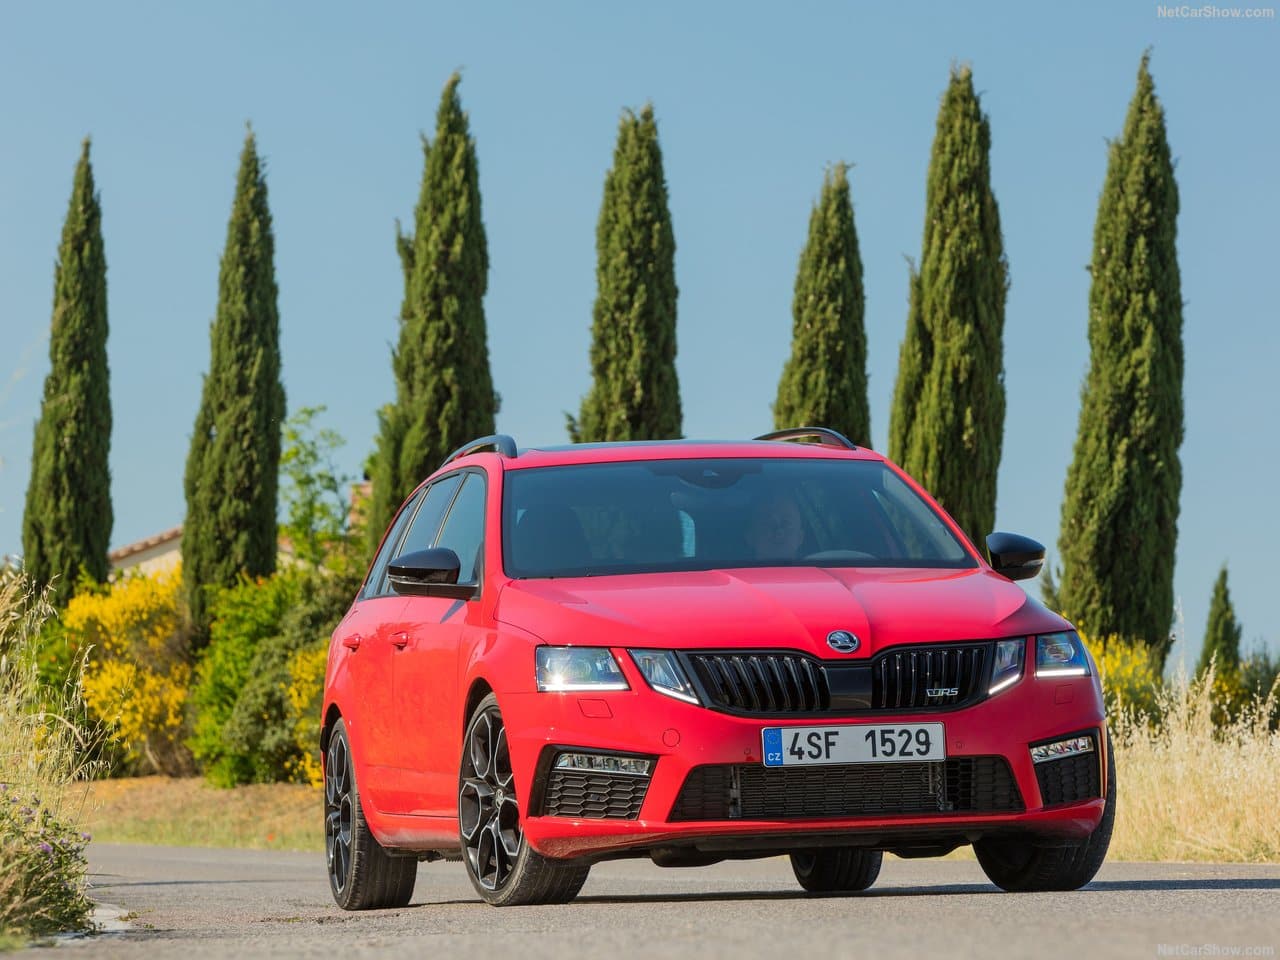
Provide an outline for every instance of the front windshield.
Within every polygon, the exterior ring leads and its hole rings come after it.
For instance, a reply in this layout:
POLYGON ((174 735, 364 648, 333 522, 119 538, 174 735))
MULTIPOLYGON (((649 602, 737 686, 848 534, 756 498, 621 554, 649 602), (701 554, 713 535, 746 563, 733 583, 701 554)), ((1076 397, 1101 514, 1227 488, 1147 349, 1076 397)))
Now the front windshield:
POLYGON ((939 516, 890 469, 878 461, 798 459, 705 459, 602 463, 510 470, 504 478, 503 536, 506 573, 518 579, 776 566, 971 568, 977 563, 939 516))

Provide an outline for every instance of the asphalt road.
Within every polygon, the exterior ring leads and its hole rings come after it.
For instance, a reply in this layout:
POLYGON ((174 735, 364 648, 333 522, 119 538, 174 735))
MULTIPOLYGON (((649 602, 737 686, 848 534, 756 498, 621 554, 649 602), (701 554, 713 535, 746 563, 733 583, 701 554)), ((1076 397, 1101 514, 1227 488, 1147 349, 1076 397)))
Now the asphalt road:
POLYGON ((567 906, 494 909, 477 900, 459 863, 421 864, 413 903, 406 909, 347 914, 332 905, 320 855, 93 844, 89 850, 94 897, 133 917, 127 930, 64 943, 54 949, 95 957, 196 958, 309 957, 490 957, 517 960, 586 957, 876 957, 1069 957, 1073 960, 1195 956, 1280 956, 1280 866, 1108 863, 1089 888, 1069 894, 1009 895, 996 890, 972 861, 904 861, 888 858, 875 888, 854 897, 812 897, 802 894, 785 859, 725 863, 708 868, 662 869, 642 860, 597 864, 579 898, 567 906))

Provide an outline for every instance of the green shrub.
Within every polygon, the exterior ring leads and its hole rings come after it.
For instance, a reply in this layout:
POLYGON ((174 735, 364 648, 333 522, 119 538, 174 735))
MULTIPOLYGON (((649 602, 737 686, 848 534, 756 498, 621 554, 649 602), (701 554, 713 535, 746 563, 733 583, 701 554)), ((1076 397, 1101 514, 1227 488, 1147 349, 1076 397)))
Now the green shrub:
POLYGON ((281 632, 263 641, 255 653, 248 680, 222 730, 222 741, 238 760, 244 783, 269 782, 288 779, 297 765, 298 755, 289 721, 288 702, 286 691, 289 664, 303 639, 289 632, 281 632))
POLYGON ((196 711, 193 750, 204 763, 207 779, 219 786, 287 780, 307 782, 314 776, 306 758, 317 749, 316 742, 307 743, 299 730, 308 727, 301 713, 314 705, 317 725, 323 670, 317 683, 313 670, 301 675, 303 686, 295 689, 295 661, 301 652, 327 646, 328 636, 348 606, 362 575, 344 548, 333 555, 327 568, 290 567, 266 579, 247 581, 215 595, 212 639, 197 670, 197 683, 192 699, 196 711))
POLYGON ((236 586, 214 590, 210 608, 212 617, 211 638, 199 661, 191 697, 194 733, 189 745, 211 783, 225 787, 265 779, 255 758, 256 722, 240 720, 235 734, 228 733, 228 725, 237 711, 237 705, 256 683, 260 648, 279 635, 285 614, 296 602, 299 590, 299 573, 291 567, 266 578, 243 578, 236 586))

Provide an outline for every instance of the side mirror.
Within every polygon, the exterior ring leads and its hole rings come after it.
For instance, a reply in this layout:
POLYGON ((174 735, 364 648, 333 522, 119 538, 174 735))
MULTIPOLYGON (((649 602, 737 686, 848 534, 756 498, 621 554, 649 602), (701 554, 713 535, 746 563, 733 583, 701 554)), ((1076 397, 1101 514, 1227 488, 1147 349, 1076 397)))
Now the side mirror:
POLYGON ((991 565, 995 572, 1013 581, 1034 578, 1043 568, 1046 547, 1036 541, 1024 536, 1002 532, 993 532, 986 539, 991 565))
POLYGON ((432 596, 459 599, 471 599, 476 595, 477 587, 473 584, 458 584, 460 561, 456 553, 449 548, 433 548, 402 555, 392 560, 388 566, 388 579, 396 594, 411 596, 432 596))

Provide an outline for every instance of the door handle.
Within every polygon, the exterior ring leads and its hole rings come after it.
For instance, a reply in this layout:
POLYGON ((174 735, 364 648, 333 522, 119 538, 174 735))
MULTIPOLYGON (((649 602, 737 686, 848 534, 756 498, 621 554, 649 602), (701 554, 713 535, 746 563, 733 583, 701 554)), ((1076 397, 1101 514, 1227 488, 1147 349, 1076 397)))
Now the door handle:
POLYGON ((392 644, 398 649, 403 649, 408 643, 410 639, 410 635, 406 632, 401 631, 393 635, 391 639, 392 644))
POLYGON ((353 651, 358 649, 362 642, 362 637, 358 634, 352 634, 343 638, 342 642, 344 646, 353 651))

